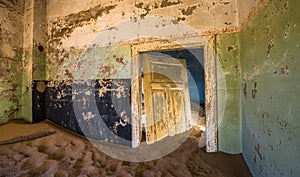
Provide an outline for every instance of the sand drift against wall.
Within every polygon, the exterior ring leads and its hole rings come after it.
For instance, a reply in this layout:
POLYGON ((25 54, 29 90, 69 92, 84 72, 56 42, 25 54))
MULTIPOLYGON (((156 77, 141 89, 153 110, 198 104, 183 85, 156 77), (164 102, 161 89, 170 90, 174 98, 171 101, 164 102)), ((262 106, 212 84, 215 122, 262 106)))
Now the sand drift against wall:
MULTIPOLYGON (((33 140, 0 146, 0 175, 7 176, 77 176, 81 175, 102 176, 194 176, 247 176, 251 176, 249 171, 241 155, 230 155, 220 152, 207 154, 204 148, 198 148, 198 141, 200 130, 195 129, 189 138, 177 150, 165 157, 153 161, 136 163, 114 159, 104 154, 94 147, 90 142, 83 138, 55 126, 51 123, 47 122, 42 122, 34 125, 39 125, 43 127, 47 126, 49 131, 56 130, 55 134, 33 140)), ((39 132, 38 126, 31 127, 39 132)), ((1 133, 4 126, 0 126, 1 133)))

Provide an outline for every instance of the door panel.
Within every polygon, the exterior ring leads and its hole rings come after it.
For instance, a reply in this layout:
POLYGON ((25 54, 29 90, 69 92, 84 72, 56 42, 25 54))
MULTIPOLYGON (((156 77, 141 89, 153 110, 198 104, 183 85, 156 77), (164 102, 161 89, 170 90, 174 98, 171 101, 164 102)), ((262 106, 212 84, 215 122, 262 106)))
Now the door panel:
POLYGON ((147 144, 150 144, 160 140, 168 136, 172 136, 186 131, 191 127, 190 123, 191 115, 187 73, 185 60, 176 59, 166 56, 147 54, 142 54, 142 61, 144 72, 144 98, 146 121, 146 136, 147 144))

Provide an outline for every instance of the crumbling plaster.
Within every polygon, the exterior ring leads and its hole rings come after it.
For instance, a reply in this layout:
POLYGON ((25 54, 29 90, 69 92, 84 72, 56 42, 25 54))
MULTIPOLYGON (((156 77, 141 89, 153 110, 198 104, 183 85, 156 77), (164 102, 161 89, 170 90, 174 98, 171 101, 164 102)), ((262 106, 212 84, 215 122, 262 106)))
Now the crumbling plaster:
MULTIPOLYGON (((74 72, 81 57, 85 49, 90 48, 101 48, 109 46, 128 45, 132 45, 154 41, 167 40, 171 40, 196 36, 203 36, 208 39, 206 36, 234 33, 240 31, 240 25, 247 21, 260 5, 262 1, 258 2, 254 0, 245 2, 233 0, 223 1, 225 0, 212 1, 204 0, 200 1, 190 0, 162 0, 140 1, 129 0, 121 1, 80 1, 74 0, 70 2, 59 1, 60 5, 58 6, 58 1, 47 1, 47 12, 46 17, 48 25, 48 36, 49 34, 46 79, 47 80, 70 80, 74 79, 74 72), (238 10, 240 6, 244 10, 238 10)), ((239 65, 239 58, 236 41, 237 36, 224 36, 220 39, 231 39, 231 43, 224 40, 216 41, 220 43, 220 47, 213 46, 217 43, 209 43, 213 48, 217 47, 218 58, 222 71, 225 66, 227 81, 236 78, 229 83, 230 89, 224 88, 220 90, 219 99, 224 100, 227 105, 223 113, 218 115, 219 120, 224 120, 219 127, 221 131, 219 142, 224 146, 219 146, 221 150, 233 153, 241 152, 241 139, 240 134, 241 122, 239 94, 236 96, 240 88, 236 87, 239 83, 240 76, 238 71, 239 65), (230 135, 235 135, 238 137, 229 140, 228 137, 235 137, 230 135), (224 56, 229 61, 225 62, 224 56), (233 128, 228 131, 228 126, 233 128)), ((92 79, 86 75, 80 79, 92 79)), ((102 76, 107 75, 100 70, 102 76)), ((111 62, 111 66, 116 65, 111 62)))
MULTIPOLYGON (((48 1, 47 6, 47 18, 49 26, 49 32, 51 33, 50 29, 56 28, 57 31, 61 28, 57 22, 67 28, 73 28, 66 37, 61 40, 63 48, 77 47, 81 48, 86 46, 97 34, 114 26, 124 21, 133 21, 137 26, 135 29, 133 24, 132 31, 137 36, 141 35, 145 29, 152 25, 156 26, 156 28, 151 28, 152 32, 154 29, 157 34, 167 29, 163 29, 168 23, 153 24, 144 21, 146 17, 154 17, 158 18, 162 17, 173 22, 175 24, 182 23, 190 26, 200 34, 227 32, 232 32, 236 31, 238 24, 236 17, 237 16, 236 1, 229 2, 217 1, 219 2, 203 1, 170 1, 166 0, 160 1, 154 1, 140 2, 132 0, 127 0, 125 1, 103 1, 96 3, 94 1, 89 3, 88 1, 84 3, 77 1, 59 6, 53 1, 48 1), (75 14, 79 14, 81 12, 85 18, 78 18, 75 25, 73 20, 64 21, 64 19, 73 18, 75 14), (95 8, 101 9, 106 11, 97 17, 92 13, 95 8), (79 3, 81 7, 77 7, 79 3), (60 10, 61 6, 64 8, 60 10)), ((121 43, 128 42, 128 39, 121 39, 127 34, 125 33, 123 37, 112 39, 102 39, 108 41, 112 45, 117 45, 121 43)), ((163 38, 172 37, 183 37, 183 34, 174 34, 170 31, 169 34, 164 34, 163 38)))
MULTIPOLYGON (((74 79, 73 71, 80 57, 89 45, 94 44, 93 48, 101 50, 105 47, 111 46, 110 51, 114 46, 123 45, 132 45, 146 42, 157 41, 164 39, 183 39, 187 37, 202 36, 207 39, 212 35, 216 35, 238 32, 242 24, 248 21, 251 16, 264 1, 251 0, 243 5, 244 1, 228 0, 218 0, 214 1, 206 0, 199 1, 193 0, 166 0, 138 1, 131 0, 99 1, 81 1, 77 0, 67 1, 49 0, 45 2, 40 2, 36 0, 27 0, 20 10, 20 14, 21 20, 19 24, 22 28, 20 34, 15 36, 23 36, 20 45, 22 58, 21 67, 22 74, 20 74, 17 86, 20 94, 15 105, 21 105, 21 113, 16 117, 22 117, 29 121, 32 121, 32 83, 35 79, 39 86, 46 84, 40 84, 45 80, 47 81, 56 80, 60 82, 74 79)), ((120 56, 112 57, 115 62, 122 63, 122 60, 117 60, 120 56)), ((236 146, 238 148, 229 150, 232 152, 239 152, 240 146, 236 146)), ((5 9, 10 11, 13 6, 8 4, 5 9)), ((230 60, 238 59, 236 55, 231 55, 230 60)), ((207 42, 214 48, 216 43, 207 42)), ((233 73, 229 77, 240 77, 233 73)), ((10 108, 9 112, 14 112, 16 108, 10 108)), ((80 79, 92 79, 87 76, 80 79)), ((222 53, 223 47, 218 51, 222 53)), ((125 53, 126 56, 130 53, 125 53)))

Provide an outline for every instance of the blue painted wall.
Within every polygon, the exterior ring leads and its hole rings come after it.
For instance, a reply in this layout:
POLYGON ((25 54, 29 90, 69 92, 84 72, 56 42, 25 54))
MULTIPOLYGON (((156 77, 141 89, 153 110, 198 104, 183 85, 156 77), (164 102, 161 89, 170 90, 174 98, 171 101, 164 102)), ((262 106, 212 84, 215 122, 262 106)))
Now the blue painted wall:
POLYGON ((59 125, 72 131, 91 138, 128 146, 131 146, 131 119, 130 96, 130 89, 131 79, 96 79, 98 80, 66 81, 56 81, 51 84, 47 81, 34 81, 33 88, 33 118, 34 122, 43 121, 45 117, 59 125), (40 92, 37 88, 37 82, 45 82, 47 86, 44 92, 40 92), (105 92, 101 92, 101 90, 106 90, 105 92), (119 92, 120 88, 123 92, 119 92))

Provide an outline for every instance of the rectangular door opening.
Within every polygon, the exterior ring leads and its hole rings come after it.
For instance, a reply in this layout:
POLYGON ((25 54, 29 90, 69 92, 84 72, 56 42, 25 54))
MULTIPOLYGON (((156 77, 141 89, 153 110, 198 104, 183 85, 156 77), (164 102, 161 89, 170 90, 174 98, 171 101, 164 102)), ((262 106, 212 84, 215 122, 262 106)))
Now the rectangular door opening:
POLYGON ((140 62, 141 82, 140 86, 141 96, 141 115, 140 126, 141 128, 140 141, 149 144, 157 142, 164 138, 182 133, 193 128, 199 129, 199 132, 202 132, 200 141, 205 147, 205 135, 204 135, 206 127, 205 110, 205 93, 204 64, 204 48, 190 48, 192 49, 169 50, 154 52, 145 52, 140 54, 140 62))

